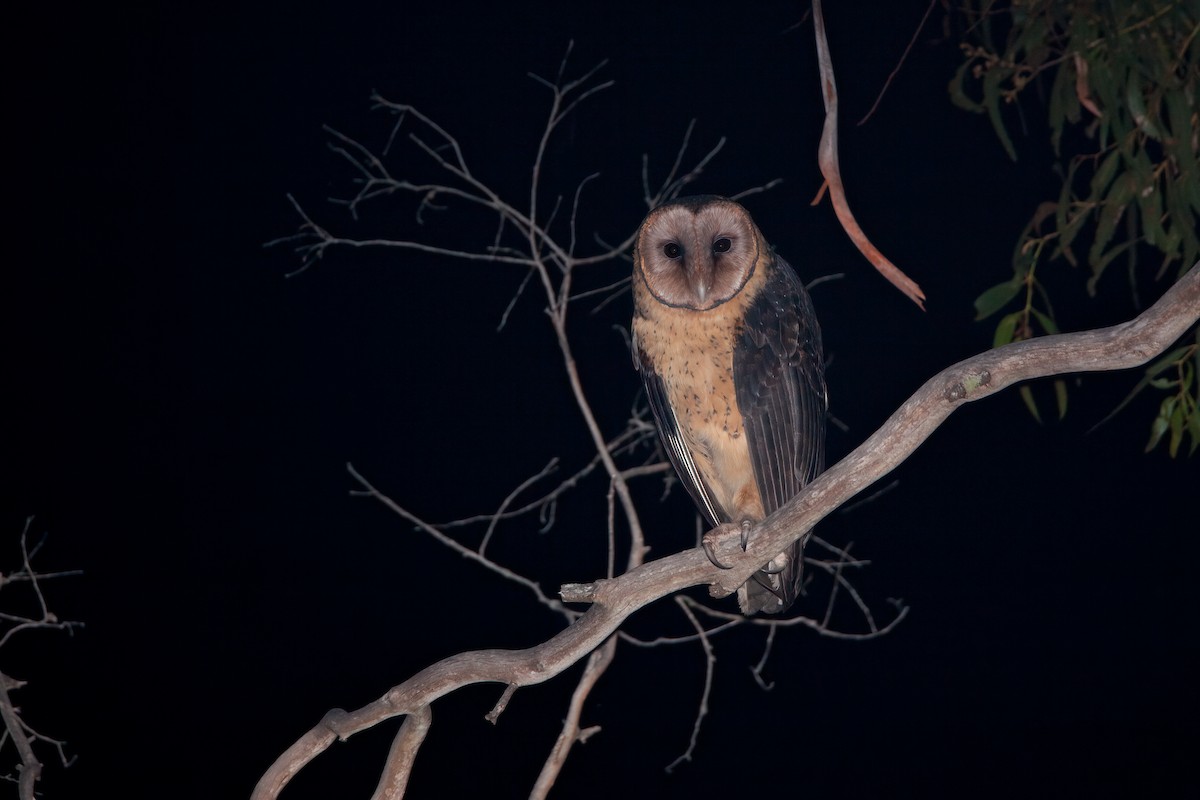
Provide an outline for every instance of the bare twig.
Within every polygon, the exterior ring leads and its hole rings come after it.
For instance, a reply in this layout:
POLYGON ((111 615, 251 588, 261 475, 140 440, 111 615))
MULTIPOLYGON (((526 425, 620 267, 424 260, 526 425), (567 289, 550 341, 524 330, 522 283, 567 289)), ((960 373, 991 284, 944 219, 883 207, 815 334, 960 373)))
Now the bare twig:
POLYGON ((750 669, 756 682, 763 691, 771 691, 774 687, 774 682, 766 682, 762 676, 762 673, 771 654, 775 636, 778 626, 769 626, 766 639, 764 643, 764 650, 759 662, 750 669))
POLYGON ((500 520, 507 509, 524 490, 538 481, 552 473, 557 469, 558 460, 556 458, 551 460, 543 470, 519 484, 503 501, 495 514, 493 514, 483 538, 477 550, 480 556, 484 556, 488 544, 500 520))
POLYGON ((668 773, 672 772, 679 764, 690 761, 696 746, 703 721, 708 712, 708 703, 711 692, 714 668, 716 660, 713 649, 703 625, 698 620, 682 597, 676 597, 676 602, 697 632, 697 636, 702 646, 705 657, 705 676, 702 694, 697 710, 688 746, 684 752, 665 768, 668 773))
POLYGON ((530 798, 545 798, 560 773, 572 745, 577 741, 581 742, 599 730, 595 727, 586 730, 586 734, 580 727, 580 720, 584 703, 598 680, 614 659, 617 639, 611 638, 589 656, 587 664, 574 692, 559 736, 530 794, 530 798))
MULTIPOLYGON (((63 742, 38 733, 23 718, 21 710, 13 701, 10 691, 21 688, 26 683, 0 672, 0 718, 3 722, 4 734, 0 738, 0 748, 10 740, 17 753, 19 775, 16 779, 20 800, 34 800, 36 785, 42 774, 43 765, 34 749, 34 744, 39 742, 55 746, 62 766, 69 766, 70 760, 66 757, 63 742)), ((19 633, 37 629, 64 630, 69 633, 83 624, 79 622, 60 620, 48 607, 39 582, 55 577, 79 575, 80 571, 64 571, 52 573, 37 573, 32 564, 32 558, 40 547, 40 542, 31 549, 28 544, 28 536, 34 517, 27 517, 20 537, 21 567, 7 575, 0 573, 0 588, 10 584, 27 584, 36 598, 37 616, 31 616, 9 613, 0 613, 0 621, 9 625, 0 639, 0 647, 6 645, 19 633)))
MULTIPOLYGON (((577 487, 582 480, 593 472, 602 463, 598 455, 572 475, 562 481, 548 493, 517 508, 505 508, 489 514, 481 514, 454 520, 436 525, 436 527, 447 529, 496 520, 510 520, 543 508, 555 502, 568 491, 577 487)), ((632 418, 627 428, 607 443, 609 451, 615 455, 630 447, 638 444, 653 435, 653 431, 637 424, 632 418)), ((626 477, 637 477, 637 472, 626 477)))
POLYGON ((874 502, 883 496, 891 492, 899 486, 899 481, 893 480, 881 488, 866 497, 846 506, 842 510, 843 513, 849 513, 874 502))
POLYGON ((896 76, 900 70, 936 4, 937 0, 930 0, 928 7, 896 65, 886 80, 876 99, 869 110, 857 124, 860 126, 866 123, 873 114, 896 76))
MULTIPOLYGON (((759 617, 745 618, 738 614, 722 611, 698 604, 692 607, 710 617, 731 623, 762 627, 776 627, 780 628, 797 627, 807 628, 824 637, 849 641, 866 641, 886 635, 896 628, 907 616, 908 608, 902 604, 896 604, 896 615, 883 627, 872 627, 866 632, 853 632, 838 630, 827 626, 822 621, 806 616, 800 616, 780 619, 759 617)), ((715 629, 708 632, 711 637, 715 629)))
POLYGON ((353 465, 348 463, 346 467, 351 476, 363 486, 365 490, 352 492, 354 495, 374 498, 436 540, 454 551, 506 579, 529 589, 542 604, 563 615, 569 620, 574 619, 579 613, 565 607, 560 601, 545 594, 536 582, 503 566, 455 540, 436 527, 418 517, 381 492, 356 470, 353 465))

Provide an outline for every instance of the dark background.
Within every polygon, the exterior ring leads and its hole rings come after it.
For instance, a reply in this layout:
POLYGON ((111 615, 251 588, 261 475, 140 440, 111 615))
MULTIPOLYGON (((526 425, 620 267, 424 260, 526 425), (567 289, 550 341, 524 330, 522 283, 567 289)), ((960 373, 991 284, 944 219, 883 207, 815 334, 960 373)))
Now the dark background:
MULTIPOLYGON (((24 518, 49 537, 37 565, 85 572, 43 587, 55 613, 87 624, 73 636, 34 632, 4 647, 2 670, 31 683, 17 695, 29 724, 66 742, 77 763, 64 771, 43 746, 45 796, 246 797, 270 762, 332 707, 357 708, 437 659, 470 648, 533 646, 561 628, 558 616, 419 534, 377 503, 351 497, 347 461, 415 514, 437 521, 488 511, 555 455, 573 472, 590 453, 535 286, 520 299, 504 332, 495 328, 522 276, 517 270, 388 251, 338 251, 296 278, 294 255, 262 244, 297 229, 289 191, 327 228, 348 235, 424 236, 476 247, 492 224, 455 207, 416 229, 409 204, 385 202, 361 225, 324 199, 353 192, 351 171, 326 146, 325 123, 380 147, 391 119, 369 109, 369 91, 416 105, 459 139, 474 171, 520 204, 550 95, 526 73, 552 77, 571 39, 570 76, 609 58, 599 78, 617 81, 562 126, 547 152, 544 202, 598 170, 582 202, 581 240, 619 241, 641 221, 641 154, 660 179, 694 117, 693 155, 729 139, 694 191, 730 194, 782 177, 782 186, 745 201, 761 229, 805 279, 846 273, 814 290, 829 355, 832 411, 850 430, 830 433, 830 461, 850 451, 933 372, 990 345, 992 325, 972 323, 972 298, 1008 275, 1011 247, 1032 209, 1055 190, 1040 112, 1010 116, 1023 160, 1009 163, 986 120, 951 107, 945 88, 959 57, 936 9, 873 120, 857 128, 918 24, 926 3, 831 4, 826 17, 842 98, 842 164, 850 200, 871 238, 927 291, 925 314, 875 276, 838 229, 828 204, 808 206, 821 181, 814 160, 822 119, 811 31, 802 3, 533 4, 289 3, 142 11, 51 9, 13 21, 7 54, 9 218, 4 298, 6 393, 3 565, 13 570, 24 518)), ((582 718, 603 731, 572 752, 555 796, 710 796, 763 792, 814 797, 1183 795, 1196 792, 1200 661, 1191 566, 1197 557, 1196 463, 1141 454, 1156 401, 1148 397, 1089 435, 1137 378, 1130 373, 1075 378, 1067 420, 1037 425, 1012 391, 956 413, 895 475, 900 485, 875 503, 823 523, 822 535, 875 562, 857 584, 883 621, 895 596, 913 609, 895 633, 874 642, 842 642, 794 628, 778 639, 762 693, 748 671, 761 654, 761 635, 748 631, 716 638, 717 674, 694 762, 663 772, 686 747, 705 672, 701 648, 620 649, 582 718)), ((517 694, 495 728, 483 720, 500 687, 472 687, 439 701, 409 789, 412 797, 525 797, 557 732, 579 669, 517 694)), ((557 527, 541 535, 534 519, 502 527, 491 554, 553 589, 603 573, 604 480, 592 479, 561 504, 557 527)), ((627 295, 594 315, 581 303, 572 324, 581 368, 607 435, 618 431, 639 387, 619 331, 631 313, 627 295)), ((396 724, 336 744, 298 777, 284 797, 368 797, 396 724)), ((655 556, 689 546, 693 517, 680 491, 659 505, 660 480, 638 486, 655 556)), ((1058 308, 1066 331, 1114 323, 1137 313, 1115 270, 1095 302, 1058 308)), ((687 631, 672 603, 636 615, 627 628, 644 637, 687 631)), ((1047 278, 1061 297, 1079 297, 1086 275, 1056 265, 1047 278)), ((623 261, 581 277, 585 289, 626 275, 623 261)), ((391 162, 396 175, 421 172, 412 153, 391 162)), ((819 595, 796 612, 821 614, 819 595)))

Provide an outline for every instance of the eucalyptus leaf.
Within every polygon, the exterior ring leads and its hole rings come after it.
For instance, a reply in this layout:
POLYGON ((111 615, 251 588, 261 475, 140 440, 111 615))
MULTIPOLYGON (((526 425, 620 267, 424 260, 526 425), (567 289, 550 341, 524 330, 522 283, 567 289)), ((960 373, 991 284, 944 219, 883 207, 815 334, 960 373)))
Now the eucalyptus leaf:
POLYGON ((1003 147, 1011 160, 1015 162, 1017 158, 1016 151, 1008 135, 1002 119, 1000 107, 999 85, 1003 76, 997 69, 989 69, 985 74, 983 80, 983 98, 984 106, 1003 147))
POLYGON ((1020 386, 1019 393, 1029 412, 1039 425, 1042 421, 1036 403, 1034 400, 1031 389, 1028 385, 1020 386))
POLYGON ((1015 278, 992 287, 982 293, 975 301, 976 315, 975 320, 979 321, 997 312, 1011 301, 1023 287, 1023 281, 1015 278))
POLYGON ((1095 266, 1115 232, 1116 225, 1135 191, 1133 175, 1125 174, 1113 182, 1104 200, 1092 245, 1089 251, 1089 262, 1095 271, 1095 266))
POLYGON ((1200 443, 1200 411, 1193 409, 1191 414, 1188 417, 1188 429, 1191 442, 1189 450, 1189 457, 1193 456, 1200 443))
POLYGON ((1100 258, 1098 262, 1093 265, 1093 274, 1087 283, 1087 290, 1091 296, 1095 296, 1096 292, 1096 284, 1110 262, 1137 244, 1137 240, 1129 240, 1113 248, 1100 258))
POLYGON ((1152 190, 1147 194, 1143 193, 1140 200, 1141 218, 1144 235, 1148 243, 1152 245, 1159 245, 1166 241, 1166 234, 1161 223, 1162 214, 1161 201, 1162 195, 1156 186, 1152 186, 1152 190))
POLYGON ((1170 417, 1170 428, 1171 434, 1168 449, 1170 456, 1173 458, 1177 456, 1180 443, 1181 443, 1184 431, 1184 422, 1183 409, 1181 405, 1176 405, 1170 417))
POLYGON ((964 60, 955 73, 948 86, 951 99, 954 104, 960 108, 975 113, 983 113, 984 109, 981 104, 971 99, 966 93, 964 87, 967 72, 973 67, 973 60, 964 60))
POLYGON ((1101 162, 1090 183, 1090 195, 1097 203, 1116 174, 1121 162, 1121 153, 1114 147, 1101 162))
POLYGON ((1170 127, 1171 135, 1168 139, 1174 142, 1173 146, 1169 144, 1171 158, 1178 164, 1181 174, 1193 176, 1193 184, 1198 173, 1198 157, 1188 137, 1193 131, 1192 117, 1196 112, 1194 95, 1189 98, 1188 93, 1179 89, 1172 89, 1164 94, 1162 106, 1166 111, 1167 123, 1170 127))
POLYGON ((1144 451, 1148 453, 1155 448, 1163 436, 1169 429, 1169 420, 1161 416, 1157 416, 1152 423, 1150 439, 1144 451))
MULTIPOLYGON (((986 289, 975 300, 976 320, 1001 315, 992 339, 997 346, 1031 334, 1029 324, 1050 335, 1058 331, 1053 306, 1062 304, 1062 282, 1047 271, 1061 258, 1074 267, 1085 257, 1091 273, 1085 282, 1088 293, 1095 297, 1100 280, 1114 260, 1124 257, 1135 302, 1138 289, 1151 273, 1157 279, 1182 276, 1200 256, 1200 156, 1196 121, 1200 100, 1200 11, 1197 0, 1129 3, 1062 0, 1031 0, 998 4, 991 0, 963 0, 955 4, 966 17, 963 60, 950 87, 956 104, 987 115, 1002 146, 1013 160, 1017 155, 1005 123, 1006 105, 1013 104, 1023 123, 1040 107, 1045 132, 1059 162, 1052 168, 1060 179, 1055 202, 1041 202, 1015 241, 1012 256, 1013 279, 986 289), (1033 293, 1019 310, 1005 314, 1004 309, 1020 301, 1022 285, 1033 293), (1162 257, 1144 258, 1150 247, 1162 257), (1053 305, 1047 286, 1055 287, 1053 305)), ((1189 345, 1155 361, 1105 421, 1123 409, 1148 386, 1167 394, 1152 427, 1149 450, 1171 433, 1168 448, 1174 456, 1187 440, 1193 453, 1200 444, 1200 347, 1189 345)), ((1066 413, 1067 383, 1060 379, 1053 382, 1059 415, 1066 413)), ((1019 388, 1031 416, 1042 422, 1031 387, 1019 388)))
POLYGON ((1126 90, 1126 106, 1138 127, 1153 139, 1160 140, 1164 137, 1147 113, 1139 75, 1136 71, 1132 71, 1126 90))
POLYGON ((993 344, 993 348, 997 348, 1003 346, 1012 342, 1015 330, 1017 324, 1023 316, 1023 312, 1017 311, 1003 317, 999 323, 994 334, 993 344))
POLYGON ((1031 308, 1030 310, 1044 330, 1049 334, 1057 334, 1060 332, 1055 321, 1048 315, 1035 308, 1031 308))
POLYGON ((1056 71, 1054 81, 1049 95, 1048 114, 1048 120, 1051 127, 1051 143, 1056 156, 1061 155, 1060 145, 1064 126, 1068 120, 1074 122, 1068 109, 1074 101, 1076 119, 1078 115, 1079 102, 1073 91, 1073 77, 1069 68, 1063 67, 1056 71))

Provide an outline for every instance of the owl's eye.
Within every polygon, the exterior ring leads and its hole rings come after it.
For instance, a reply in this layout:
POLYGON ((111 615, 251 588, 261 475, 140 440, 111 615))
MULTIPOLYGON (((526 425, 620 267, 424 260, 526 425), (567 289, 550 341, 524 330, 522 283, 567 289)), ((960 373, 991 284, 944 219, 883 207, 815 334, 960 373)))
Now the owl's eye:
POLYGON ((682 254, 682 249, 680 245, 674 242, 670 242, 663 246, 663 252, 666 256, 668 258, 673 260, 679 258, 682 254))
POLYGON ((712 248, 714 252, 719 253, 729 252, 731 245, 731 239, 723 237, 718 239, 713 243, 712 248))

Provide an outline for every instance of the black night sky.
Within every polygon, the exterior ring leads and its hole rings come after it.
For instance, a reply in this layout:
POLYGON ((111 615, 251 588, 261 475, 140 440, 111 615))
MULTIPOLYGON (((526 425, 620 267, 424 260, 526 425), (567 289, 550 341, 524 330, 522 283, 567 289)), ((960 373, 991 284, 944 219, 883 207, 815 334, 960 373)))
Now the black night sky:
MULTIPOLYGON (((823 119, 807 3, 399 3, 266 3, 172 10, 45 9, 11 28, 8 60, 10 212, 4 302, 7 413, 1 566, 12 570, 24 518, 50 536, 35 566, 85 572, 44 586, 52 610, 87 625, 73 636, 34 632, 0 650, 0 670, 30 683, 16 695, 31 726, 65 741, 76 763, 65 771, 43 747, 45 797, 245 798, 274 759, 332 707, 357 708, 437 659, 468 649, 534 646, 562 628, 559 616, 420 534, 377 502, 351 497, 347 461, 396 501, 432 522, 486 512, 555 456, 569 475, 591 456, 535 286, 523 293, 503 331, 496 328, 523 276, 519 269, 385 250, 334 250, 304 274, 290 249, 262 245, 298 228, 287 192, 337 234, 417 236, 479 248, 493 234, 492 221, 454 205, 417 228, 409 201, 383 199, 357 223, 325 198, 352 193, 352 170, 328 147, 324 124, 380 148, 392 121, 370 107, 370 92, 415 106, 459 138, 468 164, 505 196, 523 203, 550 93, 526 74, 552 77, 572 40, 568 77, 609 59, 597 78, 616 82, 576 110, 547 148, 544 203, 596 171, 580 203, 580 247, 623 240, 642 219, 642 153, 660 180, 694 118, 690 159, 728 139, 693 191, 731 195, 778 178, 780 186, 744 200, 760 228, 805 280, 845 273, 813 289, 830 363, 831 462, 853 449, 935 371, 990 346, 992 325, 973 323, 973 297, 1008 276, 1012 245, 1035 206, 1056 191, 1047 138, 1036 111, 1009 116, 1022 160, 1009 162, 986 119, 952 107, 945 88, 959 59, 936 8, 871 121, 858 128, 925 12, 926 2, 830 3, 825 15, 842 98, 842 167, 851 203, 872 240, 927 291, 926 314, 877 277, 838 228, 829 204, 808 205, 821 183, 814 157, 823 119)), ((1200 745, 1200 638, 1194 598, 1196 463, 1142 452, 1156 400, 1146 397, 1091 434, 1137 379, 1134 373, 1074 377, 1067 419, 1034 423, 1013 391, 960 410, 892 476, 900 483, 875 502, 827 520, 819 534, 874 562, 857 584, 882 622, 900 597, 912 610, 895 632, 874 642, 837 641, 797 628, 780 633, 761 692, 749 672, 763 651, 761 631, 718 636, 711 704, 692 763, 663 771, 686 748, 705 675, 701 647, 621 648, 582 717, 603 730, 573 751, 553 797, 784 795, 829 798, 933 796, 1195 796, 1200 745)), ((496 727, 484 720, 501 687, 475 686, 438 701, 409 797, 526 797, 555 738, 580 669, 517 693, 496 727)), ((604 574, 606 480, 593 476, 559 504, 557 526, 541 534, 535 517, 501 526, 490 553, 548 590, 604 574)), ((627 292, 604 307, 581 300, 572 325, 581 371, 606 434, 619 432, 640 388, 621 333, 632 310, 627 292)), ((369 797, 398 721, 336 745, 295 779, 283 798, 369 797)), ((691 545, 694 517, 679 487, 662 504, 660 477, 637 486, 654 558, 691 545)), ((1117 271, 1094 302, 1059 308, 1064 331, 1116 323, 1138 313, 1117 271)), ((688 633, 687 622, 669 600, 635 615, 626 629, 644 638, 688 633)), ((1087 275, 1056 264, 1050 282, 1063 298, 1079 296, 1087 275)), ((582 276, 580 290, 605 286, 629 274, 624 260, 582 276)), ((395 174, 429 177, 415 152, 389 162, 395 174)), ((813 595, 793 611, 820 616, 824 600, 813 595)), ((1142 285, 1146 303, 1166 287, 1142 285)))

